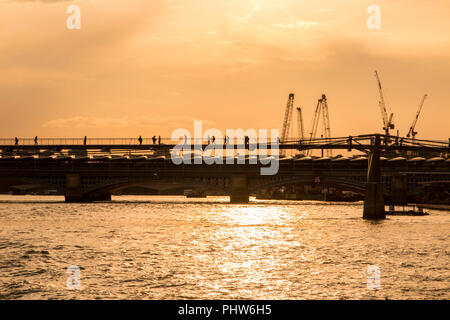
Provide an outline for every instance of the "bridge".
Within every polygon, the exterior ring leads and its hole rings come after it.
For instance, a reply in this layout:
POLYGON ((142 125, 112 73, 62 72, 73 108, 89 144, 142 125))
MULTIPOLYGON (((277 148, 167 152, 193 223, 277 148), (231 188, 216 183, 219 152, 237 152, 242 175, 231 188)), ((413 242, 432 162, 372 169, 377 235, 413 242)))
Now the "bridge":
MULTIPOLYGON (((82 139, 56 139, 40 140, 38 145, 33 139, 26 140, 0 139, 0 187, 4 188, 27 185, 56 190, 64 195, 67 202, 110 201, 112 192, 132 186, 149 185, 156 189, 193 188, 203 190, 215 190, 229 195, 232 203, 247 203, 250 195, 269 188, 297 184, 332 186, 362 194, 366 197, 365 218, 384 218, 384 203, 403 203, 420 201, 421 184, 427 182, 450 181, 449 143, 443 141, 417 140, 375 134, 329 139, 316 139, 307 141, 291 140, 269 145, 247 142, 214 146, 221 149, 243 150, 240 161, 236 158, 233 164, 196 162, 194 153, 187 155, 191 161, 175 165, 169 153, 178 145, 171 143, 137 143, 131 139, 104 139, 105 141, 86 141, 82 139), (282 149, 291 149, 299 151, 333 149, 362 152, 362 156, 350 157, 289 157, 279 159, 279 169, 275 175, 261 175, 261 168, 268 166, 251 160, 250 150, 260 150, 265 148, 270 153, 282 149)), ((199 143, 187 146, 191 150, 206 150, 211 144, 199 143)))

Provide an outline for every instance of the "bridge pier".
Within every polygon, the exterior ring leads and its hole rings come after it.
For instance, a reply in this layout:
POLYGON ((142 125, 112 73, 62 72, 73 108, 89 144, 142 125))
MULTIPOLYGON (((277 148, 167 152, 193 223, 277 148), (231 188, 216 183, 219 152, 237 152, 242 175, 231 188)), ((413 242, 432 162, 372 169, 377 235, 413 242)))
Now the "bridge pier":
POLYGON ((230 203, 244 203, 244 204, 249 202, 249 194, 248 187, 247 176, 242 174, 236 174, 231 176, 231 186, 230 203))
POLYGON ((112 198, 110 193, 104 192, 102 193, 92 193, 77 195, 69 194, 65 194, 65 202, 68 203, 86 203, 100 201, 111 201, 112 198))
POLYGON ((363 219, 385 219, 385 207, 381 174, 380 151, 380 146, 381 140, 378 134, 375 139, 372 152, 369 158, 368 175, 366 189, 366 194, 364 204, 363 219))
POLYGON ((83 194, 83 202, 87 202, 104 201, 111 201, 111 193, 107 192, 93 192, 95 193, 91 193, 83 194))
POLYGON ((80 174, 67 174, 66 177, 66 186, 64 194, 65 198, 65 202, 81 202, 83 201, 83 197, 81 185, 81 178, 80 174))
POLYGON ((80 174, 66 174, 66 187, 64 197, 65 195, 65 202, 68 203, 93 202, 96 201, 111 201, 111 193, 102 191, 100 192, 82 193, 81 178, 80 174))

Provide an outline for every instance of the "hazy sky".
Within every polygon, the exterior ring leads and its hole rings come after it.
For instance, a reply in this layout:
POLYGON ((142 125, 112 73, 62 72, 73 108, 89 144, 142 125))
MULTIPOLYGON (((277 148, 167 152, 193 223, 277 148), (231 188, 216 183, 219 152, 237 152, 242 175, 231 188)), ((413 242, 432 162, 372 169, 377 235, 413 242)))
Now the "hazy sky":
POLYGON ((332 136, 381 132, 382 122, 378 102, 378 92, 373 70, 379 71, 389 105, 395 114, 394 121, 401 133, 406 134, 424 92, 429 94, 416 128, 419 133, 417 138, 449 138, 450 64, 450 2, 446 0, 338 0, 84 0, 74 1, 40 0, 0 0, 0 79, 1 137, 28 136, 53 137, 100 137, 169 136, 174 129, 182 127, 191 128, 194 119, 203 120, 210 128, 280 128, 288 95, 291 91, 296 93, 295 105, 304 108, 305 126, 308 130, 317 100, 323 92, 328 96, 332 136), (77 4, 81 9, 81 30, 70 30, 66 28, 67 6, 77 4), (381 9, 381 30, 369 30, 366 25, 368 5, 378 5, 381 9))

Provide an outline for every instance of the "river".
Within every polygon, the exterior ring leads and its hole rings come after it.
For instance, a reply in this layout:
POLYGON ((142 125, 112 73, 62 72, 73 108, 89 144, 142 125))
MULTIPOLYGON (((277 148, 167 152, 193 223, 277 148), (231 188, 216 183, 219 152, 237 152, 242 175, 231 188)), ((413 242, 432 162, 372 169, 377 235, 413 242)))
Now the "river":
POLYGON ((0 299, 450 299, 449 239, 450 212, 429 210, 430 216, 388 216, 387 220, 375 222, 362 219, 362 203, 336 203, 259 200, 252 199, 248 205, 229 204, 227 197, 210 197, 203 199, 189 199, 173 196, 113 196, 113 201, 87 204, 66 204, 61 196, 20 196, 0 195, 0 299), (379 271, 379 280, 373 280, 373 268, 379 271))

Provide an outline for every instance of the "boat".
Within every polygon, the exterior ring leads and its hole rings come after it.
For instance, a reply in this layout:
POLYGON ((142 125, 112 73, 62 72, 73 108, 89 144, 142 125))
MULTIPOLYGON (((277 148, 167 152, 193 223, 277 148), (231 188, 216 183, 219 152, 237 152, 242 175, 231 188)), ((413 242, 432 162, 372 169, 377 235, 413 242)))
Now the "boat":
POLYGON ((450 211, 450 205, 446 204, 417 204, 417 207, 423 209, 432 209, 439 210, 450 211))
POLYGON ((206 198, 207 196, 206 192, 202 191, 195 191, 191 189, 186 189, 188 190, 184 190, 184 195, 188 198, 206 198))
POLYGON ((409 207, 409 210, 408 207, 403 207, 403 210, 396 210, 394 205, 391 205, 386 213, 386 215, 405 216, 425 216, 430 214, 426 212, 420 207, 409 207))

